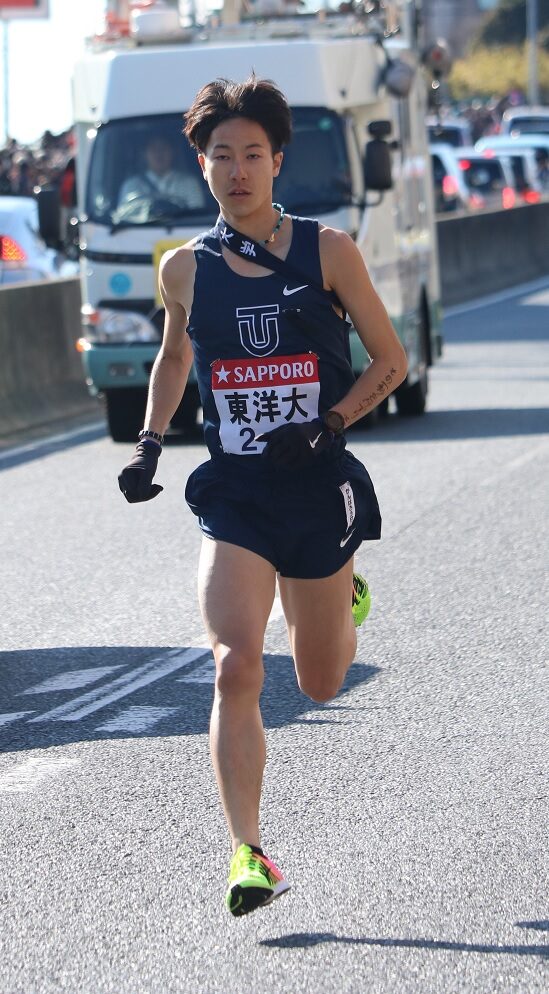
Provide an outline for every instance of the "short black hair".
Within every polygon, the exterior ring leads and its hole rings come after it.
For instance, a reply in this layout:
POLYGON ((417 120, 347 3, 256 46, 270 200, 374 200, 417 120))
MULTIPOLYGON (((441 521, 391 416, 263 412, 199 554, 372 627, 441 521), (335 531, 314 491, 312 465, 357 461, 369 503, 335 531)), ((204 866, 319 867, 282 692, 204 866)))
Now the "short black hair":
POLYGON ((273 154, 281 150, 291 140, 291 112, 285 97, 272 81, 258 78, 253 73, 246 81, 239 83, 221 77, 207 84, 197 93, 192 105, 184 116, 185 123, 183 131, 192 146, 204 154, 213 130, 224 121, 239 117, 248 119, 257 123, 263 128, 269 139, 273 154))

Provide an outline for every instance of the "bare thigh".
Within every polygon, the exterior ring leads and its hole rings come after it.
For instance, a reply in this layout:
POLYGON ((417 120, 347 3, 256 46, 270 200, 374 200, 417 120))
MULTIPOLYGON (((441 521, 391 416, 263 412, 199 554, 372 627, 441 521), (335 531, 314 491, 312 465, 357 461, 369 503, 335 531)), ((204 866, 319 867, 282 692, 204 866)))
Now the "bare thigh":
POLYGON ((280 577, 279 581, 280 593, 299 684, 304 693, 316 700, 328 700, 337 693, 356 652, 356 633, 351 613, 353 562, 351 558, 338 572, 327 578, 308 580, 280 577))
POLYGON ((204 538, 199 563, 198 588, 200 608, 214 652, 217 668, 230 655, 234 664, 245 666, 262 665, 262 655, 264 635, 275 593, 276 572, 272 564, 247 549, 227 543, 204 538))

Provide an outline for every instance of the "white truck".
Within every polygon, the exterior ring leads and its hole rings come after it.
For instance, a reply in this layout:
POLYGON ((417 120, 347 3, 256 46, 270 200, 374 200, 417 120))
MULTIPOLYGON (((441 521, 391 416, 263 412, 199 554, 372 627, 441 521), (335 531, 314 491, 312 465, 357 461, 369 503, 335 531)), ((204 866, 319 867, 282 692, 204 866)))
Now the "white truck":
MULTIPOLYGON (((394 398, 399 415, 420 414, 425 410, 429 367, 441 352, 439 288, 432 188, 425 124, 427 82, 419 60, 419 0, 362 4, 362 13, 329 13, 260 16, 259 0, 244 16, 233 5, 197 24, 178 17, 174 7, 161 2, 131 11, 128 19, 111 17, 108 30, 91 41, 88 51, 75 68, 73 89, 77 147, 77 185, 80 228, 83 332, 78 343, 90 392, 105 397, 109 430, 114 441, 133 441, 142 424, 148 381, 161 338, 163 313, 157 290, 157 265, 164 250, 187 241, 214 223, 218 208, 201 177, 194 153, 181 135, 183 114, 200 86, 219 76, 243 81, 252 72, 275 81, 292 106, 294 132, 274 194, 289 212, 318 218, 323 224, 346 230, 355 238, 409 357, 409 374, 394 398), (150 165, 148 148, 158 140, 180 180, 175 186, 135 185, 150 165)), ((192 375, 171 427, 176 430, 196 424, 200 399, 192 375)), ((353 363, 357 376, 369 360, 356 334, 352 333, 353 363)))

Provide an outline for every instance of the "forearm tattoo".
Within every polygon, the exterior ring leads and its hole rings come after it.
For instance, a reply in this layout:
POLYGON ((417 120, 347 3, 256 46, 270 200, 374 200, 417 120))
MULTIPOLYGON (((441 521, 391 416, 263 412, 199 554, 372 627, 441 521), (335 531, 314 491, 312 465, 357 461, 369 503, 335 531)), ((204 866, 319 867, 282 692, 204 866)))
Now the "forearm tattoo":
POLYGON ((396 370, 392 367, 389 372, 378 384, 375 390, 361 400, 359 406, 349 415, 344 415, 344 419, 346 423, 350 422, 357 418, 360 414, 366 413, 368 409, 372 408, 383 399, 391 393, 393 379, 396 375, 396 370))

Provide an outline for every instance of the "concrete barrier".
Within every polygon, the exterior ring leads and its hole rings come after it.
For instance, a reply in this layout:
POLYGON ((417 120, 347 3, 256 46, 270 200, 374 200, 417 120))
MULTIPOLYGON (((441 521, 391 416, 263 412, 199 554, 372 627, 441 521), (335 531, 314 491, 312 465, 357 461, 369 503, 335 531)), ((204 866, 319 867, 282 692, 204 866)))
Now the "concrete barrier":
POLYGON ((502 290, 526 281, 549 275, 549 202, 505 210, 444 218, 437 221, 442 302, 447 306, 464 302, 479 296, 502 290))
POLYGON ((7 435, 15 431, 49 423, 59 419, 97 410, 97 402, 90 398, 84 382, 80 357, 76 352, 74 344, 80 333, 80 289, 77 277, 50 282, 30 283, 4 287, 0 291, 0 435, 7 435))
MULTIPOLYGON (((2 287, 0 291, 0 435, 97 410, 97 402, 89 396, 84 381, 81 360, 73 345, 80 334, 80 289, 77 277, 55 281, 2 287)), ((549 202, 498 212, 489 212, 439 219, 437 223, 443 305, 451 305, 549 274, 549 202)))

